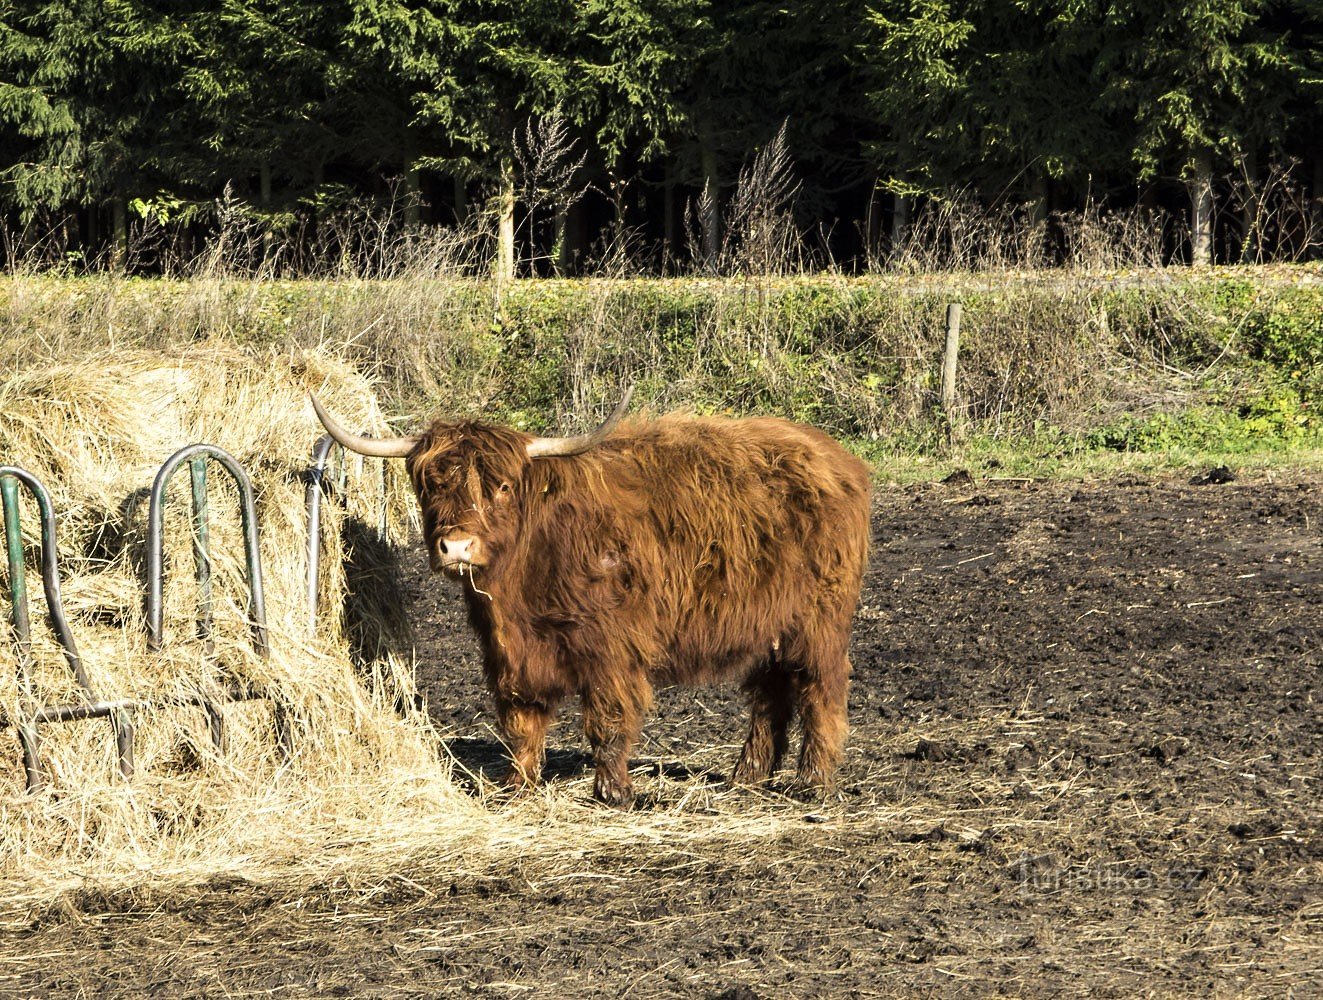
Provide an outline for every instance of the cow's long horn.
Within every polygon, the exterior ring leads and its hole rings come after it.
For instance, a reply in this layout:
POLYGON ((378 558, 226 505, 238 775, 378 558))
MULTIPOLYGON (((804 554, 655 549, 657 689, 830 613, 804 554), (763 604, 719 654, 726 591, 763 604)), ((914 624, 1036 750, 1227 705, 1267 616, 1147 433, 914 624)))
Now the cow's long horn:
POLYGON ((373 438, 357 435, 347 431, 334 420, 325 409, 315 395, 310 393, 311 402, 319 419, 332 438, 348 450, 367 456, 387 458, 406 457, 418 442, 419 437, 373 438))
POLYGON ((593 431, 579 436, 560 438, 541 437, 533 439, 526 447, 529 458, 562 457, 580 454, 596 446, 608 436, 623 416, 631 399, 634 387, 630 386, 610 416, 593 431))

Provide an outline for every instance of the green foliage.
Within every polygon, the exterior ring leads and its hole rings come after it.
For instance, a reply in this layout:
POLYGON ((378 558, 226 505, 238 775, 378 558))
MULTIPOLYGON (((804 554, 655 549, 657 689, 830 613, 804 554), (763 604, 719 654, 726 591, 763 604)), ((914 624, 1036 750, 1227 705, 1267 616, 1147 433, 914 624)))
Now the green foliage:
POLYGON ((1220 407, 1204 406, 1141 417, 1127 417, 1089 432, 1084 438, 1085 447, 1117 451, 1162 453, 1176 449, 1225 452, 1229 454, 1323 446, 1323 424, 1316 413, 1306 406, 1295 393, 1278 386, 1235 406, 1220 407))
POLYGON ((1043 177, 1083 184, 1104 173, 1134 171, 1142 181, 1168 173, 1190 177, 1201 157, 1214 157, 1224 169, 1267 146, 1281 143, 1293 115, 1304 111, 1291 103, 1309 92, 1318 16, 1300 5, 1288 16, 1263 0, 1128 0, 1104 3, 1093 0, 1035 0, 1014 4, 992 4, 979 0, 875 0, 869 8, 861 58, 869 74, 868 97, 889 127, 874 145, 885 184, 899 193, 938 192, 968 185, 1004 190, 1043 177))
POLYGON ((1159 175, 1165 167, 1174 166, 1184 176, 1192 176, 1199 154, 1218 154, 1226 163, 1283 134, 1284 99, 1293 91, 1299 70, 1283 38, 1264 23, 1265 0, 1166 0, 1158 3, 1129 0, 1110 4, 1092 14, 1098 37, 1096 75, 1102 107, 1135 121, 1130 153, 1143 180, 1159 175))

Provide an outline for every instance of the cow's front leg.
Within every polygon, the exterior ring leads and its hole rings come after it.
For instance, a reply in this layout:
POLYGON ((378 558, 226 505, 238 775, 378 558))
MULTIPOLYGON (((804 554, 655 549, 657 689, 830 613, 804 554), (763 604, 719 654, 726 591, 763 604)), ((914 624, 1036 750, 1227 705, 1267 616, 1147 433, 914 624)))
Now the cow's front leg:
POLYGON ((540 701, 531 701, 498 694, 496 700, 498 718, 509 748, 512 766, 503 783, 514 790, 539 784, 545 755, 546 735, 554 715, 554 705, 540 701))
POLYGON ((643 677, 631 674, 623 674, 594 682, 581 693, 585 734, 592 748, 595 765, 594 797, 608 805, 625 806, 632 802, 634 794, 628 768, 629 755, 640 734, 644 716, 651 702, 651 688, 643 677))

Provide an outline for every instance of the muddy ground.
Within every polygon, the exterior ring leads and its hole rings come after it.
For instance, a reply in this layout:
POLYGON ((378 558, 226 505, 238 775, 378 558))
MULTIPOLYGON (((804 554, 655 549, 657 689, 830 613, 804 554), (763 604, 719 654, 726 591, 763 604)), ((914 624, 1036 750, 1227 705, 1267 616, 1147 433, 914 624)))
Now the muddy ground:
MULTIPOLYGON (((0 993, 116 996, 488 995, 761 997, 994 993, 1028 995, 1323 995, 1323 740, 1318 675, 1323 659, 1323 484, 1315 477, 1227 483, 1141 478, 1089 484, 980 479, 878 491, 874 554, 855 633, 850 745, 839 796, 821 806, 720 786, 742 739, 742 705, 733 690, 661 692, 635 767, 641 810, 671 807, 688 796, 725 815, 747 809, 784 818, 783 831, 762 843, 650 844, 577 858, 574 875, 543 878, 514 864, 504 875, 456 878, 416 860, 369 895, 330 885, 316 892, 230 882, 134 906, 115 904, 46 916, 0 935, 0 993)), ((408 583, 421 625, 421 687, 456 756, 474 773, 497 772, 500 757, 472 646, 451 600, 414 554, 408 583)), ((592 779, 572 711, 553 735, 548 777, 587 797, 592 779)))

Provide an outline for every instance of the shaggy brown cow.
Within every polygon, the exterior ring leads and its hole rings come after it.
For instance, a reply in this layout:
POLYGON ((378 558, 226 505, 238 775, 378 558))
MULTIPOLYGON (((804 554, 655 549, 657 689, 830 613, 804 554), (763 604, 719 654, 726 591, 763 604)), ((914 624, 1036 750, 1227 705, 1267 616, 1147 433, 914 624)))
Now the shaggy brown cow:
POLYGON ((382 440, 348 434, 313 400, 325 428, 345 447, 367 455, 404 457, 419 500, 432 568, 459 580, 484 654, 485 674, 514 759, 509 784, 536 783, 541 772, 546 734, 559 702, 578 693, 596 767, 594 794, 605 803, 624 804, 633 797, 627 761, 651 702, 652 684, 742 680, 751 702, 752 723, 732 780, 751 784, 769 779, 786 748, 789 720, 797 711, 804 731, 796 785, 807 792, 831 785, 847 729, 848 641, 867 553, 870 482, 867 466, 819 430, 773 418, 725 419, 678 415, 618 423, 629 395, 595 432, 576 438, 543 438, 480 422, 438 420, 416 437, 382 440))

